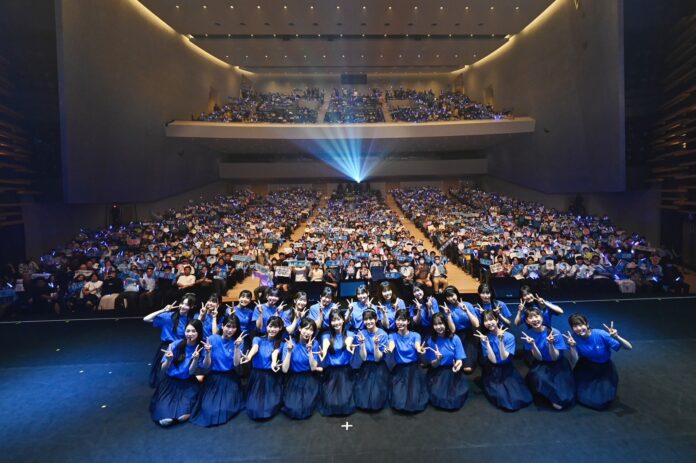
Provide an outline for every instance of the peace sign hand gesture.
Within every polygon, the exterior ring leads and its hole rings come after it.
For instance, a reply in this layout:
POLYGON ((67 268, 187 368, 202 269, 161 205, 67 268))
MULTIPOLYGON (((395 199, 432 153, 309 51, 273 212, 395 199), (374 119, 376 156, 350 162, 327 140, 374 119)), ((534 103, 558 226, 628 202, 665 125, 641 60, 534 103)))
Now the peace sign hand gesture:
POLYGON ((555 344, 556 340, 556 336, 552 331, 546 338, 549 344, 555 344))
POLYGON ((443 303, 442 309, 443 307, 443 312, 447 317, 451 316, 452 313, 451 310, 446 303, 443 303))
POLYGON ((567 333, 569 334, 565 335, 563 335, 566 340, 567 344, 571 347, 575 347, 576 346, 576 342, 573 337, 569 330, 567 333))
POLYGON ((615 338, 618 337, 618 333, 617 329, 614 328, 614 323, 612 320, 609 327, 605 324, 603 324, 603 325, 611 337, 615 338))
POLYGON ((502 329, 498 329, 497 336, 500 341, 502 341, 507 330, 507 328, 500 328, 502 329))
POLYGON ((265 308, 264 305, 259 302, 256 302, 255 304, 258 311, 259 315, 263 315, 264 313, 265 308))
POLYGON ((413 301, 414 305, 417 310, 418 311, 422 311, 422 305, 418 300, 414 298, 413 301))
POLYGON ((200 351, 202 350, 203 346, 198 346, 195 350, 192 355, 192 359, 198 359, 200 355, 200 351))
POLYGON ((247 336, 247 332, 242 332, 237 338, 234 343, 234 344, 236 347, 240 347, 243 343, 244 342, 244 338, 247 336))
POLYGON ((288 351, 292 351, 294 347, 294 343, 291 337, 289 337, 285 340, 286 344, 286 347, 288 351))
POLYGON ((280 315, 281 314, 283 310, 286 305, 286 303, 285 302, 281 302, 277 307, 276 310, 276 315, 280 315))
POLYGON ((490 345, 490 340, 487 336, 483 334, 478 330, 475 331, 474 336, 475 336, 481 340, 483 342, 489 345, 490 345))
POLYGON ((533 346, 535 344, 535 340, 524 332, 521 333, 521 338, 527 343, 533 346))
POLYGON ((231 316, 231 315, 235 314, 236 310, 234 307, 227 304, 225 305, 227 314, 231 316))
POLYGON ((365 341, 365 337, 362 331, 358 331, 358 332, 356 337, 359 343, 359 344, 363 344, 365 341))

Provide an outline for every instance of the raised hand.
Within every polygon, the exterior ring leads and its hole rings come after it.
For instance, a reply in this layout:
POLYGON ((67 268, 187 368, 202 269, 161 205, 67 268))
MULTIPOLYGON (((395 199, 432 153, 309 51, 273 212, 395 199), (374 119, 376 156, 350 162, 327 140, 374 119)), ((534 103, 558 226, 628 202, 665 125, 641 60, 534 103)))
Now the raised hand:
POLYGON ((227 304, 225 305, 227 314, 231 316, 231 315, 235 314, 236 310, 234 307, 227 304))
POLYGON ((198 359, 200 355, 200 351, 201 351, 203 347, 202 346, 198 346, 195 350, 192 355, 192 359, 198 359))
POLYGON ((611 337, 616 337, 618 336, 618 332, 614 327, 614 323, 612 320, 609 327, 605 324, 603 324, 603 325, 611 337))
POLYGON ((549 344, 555 344, 556 340, 556 336, 552 331, 546 338, 549 344))
POLYGON ((475 331, 474 336, 475 336, 487 344, 490 344, 490 340, 487 336, 483 334, 478 330, 475 331))
POLYGON ((440 360, 443 356, 443 355, 439 350, 439 349, 437 345, 435 345, 435 349, 433 349, 435 355, 437 360, 440 360))
POLYGON ((234 343, 235 346, 240 347, 243 343, 244 339, 247 335, 247 333, 246 332, 242 332, 237 338, 234 343))
POLYGON ((286 304, 285 302, 282 302, 277 306, 276 311, 276 315, 280 315, 282 312, 286 304))
POLYGON ((164 357, 168 360, 172 360, 174 356, 174 354, 172 350, 171 349, 163 350, 165 349, 161 350, 164 352, 164 357))
POLYGON ((545 305, 545 300, 539 296, 539 295, 535 293, 534 296, 535 300, 541 304, 541 305, 545 305))
POLYGON ((365 341, 365 337, 362 331, 358 331, 356 338, 359 344, 363 344, 365 341))
POLYGON ((203 319, 205 316, 208 310, 204 303, 201 303, 201 308, 199 312, 200 316, 200 319, 203 319))
POLYGON ((523 332, 521 334, 521 338, 527 343, 534 346, 535 342, 534 338, 530 337, 530 336, 523 332))
POLYGON ((367 304, 368 306, 372 306, 373 304, 373 298, 368 298, 367 304))
POLYGON ((504 337, 504 335, 507 330, 507 328, 500 328, 499 330, 498 328, 497 336, 500 341, 502 341, 504 337))
POLYGON ((414 305, 418 311, 422 311, 422 305, 418 300, 414 298, 413 301, 414 305))
POLYGON ((461 369, 463 365, 463 362, 460 360, 456 360, 453 365, 452 367, 452 371, 455 373, 459 372, 461 369))
POLYGON ((565 335, 563 335, 566 340, 567 344, 571 347, 572 347, 576 346, 576 342, 573 337, 569 330, 567 333, 569 334, 565 335))
POLYGON ((451 310, 446 303, 443 303, 442 309, 443 307, 443 312, 447 317, 451 316, 451 310))
POLYGON ((210 354, 212 348, 212 344, 208 343, 209 342, 205 342, 204 341, 203 346, 207 354, 210 354))
POLYGON ((255 304, 259 314, 262 315, 264 314, 264 305, 259 302, 256 302, 255 304))
POLYGON ((277 361, 271 365, 271 369, 273 372, 277 372, 281 370, 281 363, 277 361))
POLYGON ((291 337, 288 337, 285 342, 286 342, 286 347, 288 351, 292 351, 294 347, 294 343, 291 337))
POLYGON ((352 298, 351 298, 347 300, 348 304, 348 308, 351 309, 352 309, 354 302, 352 298))
POLYGON ((249 353, 244 353, 240 352, 240 364, 244 364, 250 362, 252 358, 247 355, 249 353))
MULTIPOLYGON (((476 309, 481 313, 485 312, 484 311, 483 307, 478 303, 476 305, 476 309)), ((501 311, 499 310, 501 309, 497 308, 492 311, 495 313, 496 313, 496 315, 501 311)))

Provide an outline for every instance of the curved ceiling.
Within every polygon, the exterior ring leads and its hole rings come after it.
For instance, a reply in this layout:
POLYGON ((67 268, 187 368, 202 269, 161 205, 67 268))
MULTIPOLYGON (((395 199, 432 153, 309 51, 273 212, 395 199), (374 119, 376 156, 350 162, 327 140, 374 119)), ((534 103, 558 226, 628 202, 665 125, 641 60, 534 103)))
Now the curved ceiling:
POLYGON ((552 0, 313 0, 141 0, 142 4, 180 33, 191 36, 195 44, 227 63, 255 72, 291 71, 295 72, 318 71, 326 72, 433 71, 451 71, 476 62, 505 43, 506 38, 521 31, 551 4, 552 0))

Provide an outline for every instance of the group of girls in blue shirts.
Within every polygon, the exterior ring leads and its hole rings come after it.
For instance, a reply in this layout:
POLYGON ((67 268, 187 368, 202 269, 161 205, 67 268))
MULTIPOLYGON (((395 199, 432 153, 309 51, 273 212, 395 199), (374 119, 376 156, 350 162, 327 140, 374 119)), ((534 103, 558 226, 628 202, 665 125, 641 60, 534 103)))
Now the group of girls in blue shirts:
POLYGON ((215 294, 198 308, 195 294, 186 294, 180 303, 171 305, 144 317, 162 332, 150 379, 155 391, 150 405, 151 419, 163 426, 188 420, 203 427, 223 424, 243 410, 254 420, 265 420, 281 412, 292 419, 306 419, 316 411, 325 416, 345 416, 359 410, 377 411, 389 406, 400 412, 418 413, 429 405, 450 411, 463 407, 469 392, 468 376, 481 364, 481 386, 490 403, 512 412, 531 404, 534 394, 546 399, 553 408, 561 410, 577 402, 595 409, 604 409, 615 399, 618 380, 610 350, 631 349, 630 343, 619 336, 613 325, 592 330, 583 314, 569 316, 571 330, 564 334, 551 327, 551 316, 564 313, 561 308, 535 295, 524 286, 517 313, 514 318, 507 305, 492 298, 488 285, 480 285, 478 305, 462 301, 456 288, 446 287, 443 304, 425 295, 425 288, 415 285, 409 306, 396 296, 388 281, 380 287, 378 301, 372 301, 364 284, 358 288, 355 301, 350 299, 346 311, 334 302, 332 288, 324 288, 317 303, 309 307, 306 293, 298 292, 289 306, 281 302, 277 288, 268 290, 264 303, 252 303, 252 293, 244 290, 236 307, 221 306, 215 294), (524 380, 512 362, 517 343, 509 328, 524 323, 526 328, 521 335, 529 371, 524 380))

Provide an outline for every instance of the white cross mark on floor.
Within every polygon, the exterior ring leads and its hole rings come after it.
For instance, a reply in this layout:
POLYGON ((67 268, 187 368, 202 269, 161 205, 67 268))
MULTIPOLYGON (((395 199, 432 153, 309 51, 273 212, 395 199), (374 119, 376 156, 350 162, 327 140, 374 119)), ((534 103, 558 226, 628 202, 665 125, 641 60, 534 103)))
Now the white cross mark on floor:
POLYGON ((348 429, 354 426, 347 421, 346 422, 343 426, 342 424, 341 427, 345 428, 346 431, 350 430, 348 429))

